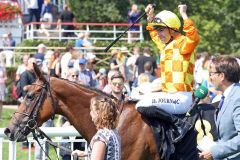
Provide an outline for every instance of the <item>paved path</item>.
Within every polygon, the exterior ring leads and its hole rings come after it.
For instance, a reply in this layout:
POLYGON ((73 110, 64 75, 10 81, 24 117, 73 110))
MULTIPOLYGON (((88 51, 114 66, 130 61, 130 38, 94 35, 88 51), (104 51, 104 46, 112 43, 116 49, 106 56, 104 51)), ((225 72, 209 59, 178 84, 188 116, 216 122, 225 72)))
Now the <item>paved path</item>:
POLYGON ((19 107, 16 105, 3 105, 3 108, 10 109, 15 109, 15 110, 19 107))

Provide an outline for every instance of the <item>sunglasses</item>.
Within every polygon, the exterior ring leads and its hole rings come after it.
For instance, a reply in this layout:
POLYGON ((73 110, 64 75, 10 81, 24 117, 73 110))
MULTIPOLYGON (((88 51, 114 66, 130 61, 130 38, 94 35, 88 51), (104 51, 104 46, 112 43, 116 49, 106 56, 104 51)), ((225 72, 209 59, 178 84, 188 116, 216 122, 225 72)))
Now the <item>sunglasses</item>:
POLYGON ((78 75, 72 75, 71 74, 72 78, 78 77, 78 75))
POLYGON ((112 82, 113 86, 123 86, 123 83, 112 82))

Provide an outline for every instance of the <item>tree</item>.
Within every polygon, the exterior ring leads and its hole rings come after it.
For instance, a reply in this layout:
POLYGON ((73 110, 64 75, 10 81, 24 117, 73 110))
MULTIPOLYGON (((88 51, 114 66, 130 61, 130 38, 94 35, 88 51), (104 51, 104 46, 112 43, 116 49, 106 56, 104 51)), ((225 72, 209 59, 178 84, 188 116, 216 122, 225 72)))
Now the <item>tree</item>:
MULTIPOLYGON (((201 41, 197 48, 197 52, 204 51, 208 51, 211 53, 231 54, 229 53, 239 54, 240 52, 240 0, 190 0, 181 0, 182 4, 187 4, 189 16, 193 19, 201 37, 201 41)), ((79 22, 88 22, 111 23, 122 23, 127 22, 127 13, 133 3, 137 3, 142 14, 145 7, 148 3, 152 3, 152 1, 148 0, 83 0, 79 1, 75 0, 68 0, 71 7, 79 22)), ((156 13, 164 9, 172 11, 179 15, 177 6, 179 5, 179 0, 162 0, 160 1, 156 1, 156 13)), ((141 22, 142 24, 146 25, 146 19, 142 19, 141 22)), ((147 32, 144 32, 146 40, 149 40, 147 32)))

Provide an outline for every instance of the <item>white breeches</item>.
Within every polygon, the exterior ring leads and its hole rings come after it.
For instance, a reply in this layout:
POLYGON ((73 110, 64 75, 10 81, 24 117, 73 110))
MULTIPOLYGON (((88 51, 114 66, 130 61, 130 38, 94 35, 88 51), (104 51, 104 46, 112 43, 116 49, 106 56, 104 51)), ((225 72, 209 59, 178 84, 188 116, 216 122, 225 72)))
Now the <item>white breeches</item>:
POLYGON ((152 93, 146 94, 142 96, 141 100, 136 104, 136 108, 139 107, 144 107, 155 106, 160 108, 169 113, 174 114, 184 114, 189 111, 193 102, 192 101, 192 92, 180 92, 172 93, 158 92, 154 92, 152 93))

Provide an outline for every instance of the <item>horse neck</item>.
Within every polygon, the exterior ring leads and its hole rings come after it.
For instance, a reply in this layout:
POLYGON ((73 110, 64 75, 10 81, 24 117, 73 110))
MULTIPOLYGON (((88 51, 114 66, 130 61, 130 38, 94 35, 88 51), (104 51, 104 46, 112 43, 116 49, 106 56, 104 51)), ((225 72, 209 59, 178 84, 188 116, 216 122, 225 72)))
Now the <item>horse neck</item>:
POLYGON ((64 80, 53 78, 51 78, 51 87, 57 99, 60 101, 58 109, 56 111, 57 114, 60 114, 66 117, 69 121, 77 130, 81 135, 81 136, 89 142, 93 136, 96 132, 96 130, 95 126, 92 121, 90 115, 90 99, 96 94, 87 92, 80 86, 78 86, 64 80))

